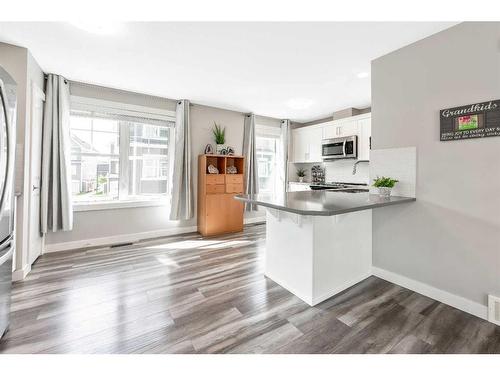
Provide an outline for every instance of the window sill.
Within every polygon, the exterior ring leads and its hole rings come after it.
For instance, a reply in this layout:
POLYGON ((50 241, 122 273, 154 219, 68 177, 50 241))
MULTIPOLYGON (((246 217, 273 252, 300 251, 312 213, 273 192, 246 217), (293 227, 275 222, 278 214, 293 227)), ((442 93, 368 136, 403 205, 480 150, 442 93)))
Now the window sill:
POLYGON ((105 210, 109 210, 129 208, 149 207, 162 206, 169 206, 169 200, 150 199, 152 200, 111 201, 105 202, 95 202, 77 203, 73 204, 73 211, 76 212, 88 211, 105 210))

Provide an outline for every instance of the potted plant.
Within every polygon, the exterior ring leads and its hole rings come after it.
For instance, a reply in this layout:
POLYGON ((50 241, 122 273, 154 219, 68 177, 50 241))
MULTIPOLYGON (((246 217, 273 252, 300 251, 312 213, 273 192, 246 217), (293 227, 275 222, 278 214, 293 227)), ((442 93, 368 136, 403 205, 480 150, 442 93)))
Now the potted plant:
POLYGON ((225 141, 225 128, 220 127, 214 120, 214 126, 213 131, 214 139, 216 143, 216 152, 217 154, 221 154, 225 147, 224 145, 225 141))
POLYGON ((378 188, 379 194, 380 196, 385 197, 389 197, 391 194, 392 189, 398 181, 398 180, 390 178, 391 177, 383 177, 385 176, 380 177, 376 176, 378 178, 374 179, 374 183, 373 186, 378 188))
POLYGON ((306 170, 302 168, 299 168, 297 171, 297 175, 299 179, 299 182, 304 182, 304 178, 306 175, 306 170))

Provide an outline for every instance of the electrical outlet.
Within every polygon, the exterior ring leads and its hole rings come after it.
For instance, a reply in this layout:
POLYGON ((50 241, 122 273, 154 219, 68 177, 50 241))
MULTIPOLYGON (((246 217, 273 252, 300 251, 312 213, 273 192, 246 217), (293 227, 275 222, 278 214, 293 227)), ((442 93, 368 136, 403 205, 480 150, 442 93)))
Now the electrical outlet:
POLYGON ((494 295, 489 295, 488 298, 488 320, 493 323, 499 325, 500 325, 500 297, 492 296, 494 295))

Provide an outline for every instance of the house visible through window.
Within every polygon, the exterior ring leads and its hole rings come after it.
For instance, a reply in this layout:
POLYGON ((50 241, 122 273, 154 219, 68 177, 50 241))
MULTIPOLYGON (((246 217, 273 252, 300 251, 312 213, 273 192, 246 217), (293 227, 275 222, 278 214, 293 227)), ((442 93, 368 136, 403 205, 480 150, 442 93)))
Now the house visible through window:
POLYGON ((99 108, 90 110, 77 107, 72 109, 70 118, 71 136, 71 166, 73 199, 75 203, 130 200, 159 199, 166 198, 170 191, 169 175, 173 126, 173 121, 163 120, 156 118, 149 119, 143 114, 139 117, 124 115, 118 111, 114 112, 107 109, 100 112, 99 108))
POLYGON ((273 199, 277 193, 278 184, 277 173, 277 156, 279 144, 279 136, 275 128, 261 127, 257 127, 256 138, 256 148, 258 168, 259 186, 259 194, 273 199))

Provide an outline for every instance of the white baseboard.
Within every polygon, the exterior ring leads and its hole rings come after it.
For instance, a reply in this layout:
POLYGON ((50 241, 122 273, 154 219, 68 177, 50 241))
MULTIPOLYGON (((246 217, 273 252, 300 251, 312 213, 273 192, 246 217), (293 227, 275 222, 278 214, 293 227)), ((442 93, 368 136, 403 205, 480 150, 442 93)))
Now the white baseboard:
POLYGON ((426 284, 386 270, 375 267, 372 267, 372 271, 373 275, 385 280, 401 286, 443 303, 481 318, 487 320, 488 316, 488 307, 478 303, 453 294, 426 284))
MULTIPOLYGON (((50 253, 62 251, 73 250, 83 248, 115 245, 121 243, 136 242, 143 240, 188 233, 197 232, 197 226, 188 226, 186 227, 175 227, 162 230, 112 236, 73 241, 45 245, 43 253, 50 253)), ((248 218, 244 219, 244 224, 252 224, 265 222, 265 216, 261 217, 248 218)))
POLYGON ((46 244, 44 251, 44 253, 50 253, 89 247, 104 246, 116 245, 122 243, 136 242, 143 240, 181 234, 196 232, 198 228, 195 226, 190 226, 186 227, 175 227, 162 230, 145 232, 128 234, 124 234, 112 236, 81 240, 66 242, 51 244, 46 244))
POLYGON ((25 265, 23 268, 23 269, 13 271, 12 276, 12 281, 19 281, 24 280, 24 279, 28 274, 31 270, 31 265, 25 265))

